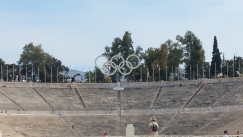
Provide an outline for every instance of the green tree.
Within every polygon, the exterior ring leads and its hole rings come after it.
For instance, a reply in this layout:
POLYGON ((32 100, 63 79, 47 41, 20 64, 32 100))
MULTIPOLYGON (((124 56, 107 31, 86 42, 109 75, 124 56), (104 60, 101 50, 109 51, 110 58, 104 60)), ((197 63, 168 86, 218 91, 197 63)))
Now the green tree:
MULTIPOLYGON (((116 37, 112 43, 112 45, 111 47, 107 46, 105 48, 105 52, 102 54, 107 56, 109 60, 114 56, 119 54, 126 60, 129 55, 134 54, 134 53, 140 57, 141 57, 141 53, 142 49, 140 46, 138 46, 135 51, 133 47, 133 42, 131 37, 131 33, 130 33, 127 31, 126 31, 122 39, 118 37, 116 37)), ((133 66, 136 66, 138 62, 138 61, 136 58, 129 58, 129 60, 133 66)), ((118 65, 119 64, 122 62, 122 58, 114 58, 112 61, 116 64, 118 65)), ((137 70, 133 70, 129 77, 130 77, 134 78, 137 73, 138 75, 139 69, 135 69, 137 70)), ((130 68, 125 65, 121 70, 122 72, 126 73, 130 71, 130 68)), ((116 80, 116 76, 114 75, 110 77, 114 83, 116 80)), ((115 70, 111 66, 110 73, 113 73, 115 70)), ((121 77, 121 74, 120 75, 121 77)))
POLYGON ((87 71, 85 74, 85 79, 86 79, 85 83, 94 83, 95 81, 95 75, 94 71, 87 71))
POLYGON ((167 76, 167 81, 170 73, 172 69, 172 67, 177 68, 178 68, 179 64, 181 64, 181 62, 183 55, 183 50, 179 44, 177 43, 175 43, 171 40, 167 40, 167 41, 161 44, 160 48, 150 48, 146 51, 145 52, 144 58, 145 62, 148 67, 150 76, 153 77, 153 69, 154 71, 154 78, 156 81, 159 80, 159 76, 160 78, 160 80, 166 80, 166 74, 167 76), (166 72, 166 67, 167 69, 167 75, 166 72))
POLYGON ((93 71, 87 71, 85 74, 85 79, 86 79, 85 83, 90 83, 88 82, 93 83, 104 83, 104 75, 101 70, 96 67, 95 67, 93 71))
POLYGON ((221 62, 221 58, 220 54, 222 53, 219 52, 217 40, 216 36, 214 36, 214 40, 213 49, 212 55, 211 68, 210 70, 212 75, 210 76, 214 76, 215 74, 215 66, 216 68, 216 74, 220 73, 222 71, 220 71, 222 66, 220 65, 222 65, 221 62), (215 65, 216 62, 216 67, 215 65))
MULTIPOLYGON (((185 63, 185 67, 186 71, 191 77, 188 78, 192 79, 196 78, 197 70, 202 70, 202 66, 205 61, 204 50, 201 43, 200 39, 197 38, 193 32, 189 31, 188 30, 184 36, 184 37, 177 35, 176 40, 177 38, 178 42, 182 43, 184 52, 184 57, 183 62, 185 63)), ((202 76, 202 72, 200 71, 199 71, 199 75, 200 73, 202 76)))
MULTIPOLYGON (((49 82, 51 81, 56 82, 57 76, 57 66, 59 72, 62 72, 64 67, 64 73, 67 74, 69 70, 68 67, 63 66, 65 65, 62 65, 61 61, 53 57, 42 49, 42 45, 38 45, 36 46, 32 44, 34 43, 30 43, 28 44, 27 44, 23 47, 23 51, 18 62, 19 65, 21 65, 21 71, 20 69, 22 75, 18 77, 20 77, 25 78, 27 75, 27 80, 31 80, 32 78, 32 72, 33 74, 33 81, 35 81, 39 78, 42 82, 47 81, 45 82, 49 82), (51 77, 51 72, 52 74, 53 77, 51 77), (32 70, 33 67, 33 72, 32 70)), ((61 81, 63 75, 59 75, 61 81)))
MULTIPOLYGON (((149 78, 151 82, 153 78, 153 72, 154 74, 154 79, 155 81, 162 80, 166 80, 166 67, 168 64, 168 53, 167 46, 164 42, 164 44, 161 44, 160 48, 148 48, 148 50, 146 50, 144 56, 143 54, 144 61, 148 69, 149 74, 150 78, 149 78)), ((147 77, 146 75, 142 77, 147 77)))
POLYGON ((152 81, 153 73, 154 73, 155 78, 156 76, 155 80, 157 80, 157 65, 159 65, 160 57, 161 53, 160 55, 160 50, 159 48, 155 48, 149 47, 151 48, 148 48, 145 52, 144 56, 143 56, 146 66, 147 67, 150 78, 149 77, 150 81, 152 81))
POLYGON ((167 40, 164 44, 166 45, 168 58, 167 59, 168 64, 166 65, 168 65, 167 69, 168 67, 167 75, 169 74, 173 74, 174 77, 174 73, 178 72, 179 63, 180 64, 181 64, 183 56, 183 50, 181 46, 178 42, 176 43, 175 43, 171 40, 167 40), (172 71, 173 69, 173 73, 172 71))
POLYGON ((163 44, 165 44, 168 52, 167 55, 168 53, 168 66, 179 66, 179 63, 180 65, 182 60, 183 54, 183 50, 179 44, 177 43, 173 43, 173 41, 172 40, 168 40, 163 44))

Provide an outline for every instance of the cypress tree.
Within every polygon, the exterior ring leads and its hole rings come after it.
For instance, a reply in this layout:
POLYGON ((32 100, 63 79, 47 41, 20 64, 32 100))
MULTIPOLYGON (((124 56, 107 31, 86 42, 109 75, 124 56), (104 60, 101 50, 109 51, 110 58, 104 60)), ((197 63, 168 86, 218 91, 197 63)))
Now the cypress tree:
POLYGON ((216 36, 214 36, 214 40, 213 49, 212 55, 211 68, 211 76, 215 76, 215 62, 216 64, 216 74, 220 73, 221 71, 221 58, 220 54, 222 53, 219 52, 217 40, 216 36))

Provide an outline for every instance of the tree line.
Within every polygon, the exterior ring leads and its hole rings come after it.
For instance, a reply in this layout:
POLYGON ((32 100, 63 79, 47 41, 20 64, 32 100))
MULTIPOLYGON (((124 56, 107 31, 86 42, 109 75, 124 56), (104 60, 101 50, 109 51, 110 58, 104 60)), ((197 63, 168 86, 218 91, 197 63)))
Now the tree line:
MULTIPOLYGON (((242 70, 242 57, 237 57, 233 56, 233 59, 227 60, 224 59, 224 55, 219 51, 216 35, 214 38, 212 48, 212 58, 211 62, 205 62, 205 52, 203 48, 201 40, 191 31, 187 31, 184 36, 176 35, 176 42, 169 39, 163 43, 157 48, 151 47, 143 51, 142 47, 138 46, 134 48, 132 38, 130 32, 126 31, 122 38, 116 37, 113 41, 111 46, 105 46, 103 55, 107 56, 109 60, 115 55, 121 54, 125 58, 132 54, 136 54, 142 61, 141 65, 138 69, 133 70, 131 74, 127 76, 127 79, 134 81, 140 81, 147 82, 145 81, 174 80, 181 80, 181 77, 179 77, 183 72, 187 79, 211 78, 220 77, 239 77, 242 70)), ((86 77, 87 81, 92 78, 91 82, 104 82, 105 77, 94 78, 96 73, 98 77, 98 75, 103 75, 101 71, 97 68, 94 68, 94 70, 86 73, 86 77), (94 75, 89 75, 91 73, 94 75)), ((112 60, 115 64, 119 64, 122 60, 121 59, 112 60)), ((136 65, 137 59, 130 59, 131 64, 136 65)), ((116 81, 115 75, 110 77, 112 83, 116 81)), ((128 73, 129 68, 125 67, 121 70, 128 73)), ((115 71, 111 66, 110 72, 115 71)))

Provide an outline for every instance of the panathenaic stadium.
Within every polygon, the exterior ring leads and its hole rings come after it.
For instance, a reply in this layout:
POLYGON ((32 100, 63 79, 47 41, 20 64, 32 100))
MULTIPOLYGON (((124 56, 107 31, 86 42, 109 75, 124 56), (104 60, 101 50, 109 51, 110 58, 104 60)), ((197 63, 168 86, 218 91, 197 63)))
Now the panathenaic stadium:
POLYGON ((155 116, 159 125, 159 135, 165 137, 208 136, 222 136, 224 130, 228 130, 230 135, 235 135, 237 131, 243 132, 243 79, 239 78, 231 78, 227 79, 208 79, 195 81, 191 81, 151 83, 144 82, 128 83, 120 84, 125 90, 113 90, 117 83, 92 83, 88 84, 80 83, 72 83, 70 89, 68 83, 36 83, 0 82, 0 131, 3 137, 72 137, 101 136, 102 131, 107 131, 111 136, 124 137, 127 135, 126 131, 128 123, 133 125, 134 131, 136 137, 142 137, 147 136, 148 125, 150 121, 150 117, 155 116), (182 87, 179 85, 182 82, 182 87))

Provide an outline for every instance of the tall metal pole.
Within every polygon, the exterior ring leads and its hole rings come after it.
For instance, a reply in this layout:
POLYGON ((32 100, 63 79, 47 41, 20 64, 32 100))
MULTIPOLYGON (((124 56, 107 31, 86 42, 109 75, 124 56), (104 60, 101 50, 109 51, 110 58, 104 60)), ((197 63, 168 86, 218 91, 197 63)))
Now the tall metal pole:
POLYGON ((96 70, 97 68, 95 66, 95 84, 96 82, 96 70))
POLYGON ((52 82, 52 66, 51 68, 51 84, 52 82))
POLYGON ((89 84, 90 82, 90 67, 89 69, 89 84))
POLYGON ((223 75, 222 72, 222 60, 221 62, 221 79, 223 75))
MULTIPOLYGON (((77 70, 77 66, 76 69, 76 74, 78 74, 77 70)), ((95 80, 96 78, 96 73, 95 75, 95 80)), ((74 79, 75 81, 75 78, 74 79)))
POLYGON ((32 75, 32 83, 33 81, 33 63, 32 66, 32 71, 31 69, 32 75))
POLYGON ((46 82, 46 69, 44 65, 44 70, 45 80, 45 84, 46 82))
POLYGON ((27 83, 27 65, 26 67, 26 79, 25 77, 27 83))
POLYGON ((190 81, 191 79, 191 63, 190 65, 190 81))
POLYGON ((178 67, 178 82, 179 80, 179 65, 178 67))
POLYGON ((148 81, 148 66, 147 69, 147 75, 146 73, 147 79, 147 83, 148 81))
POLYGON ((202 63, 202 67, 203 77, 204 80, 204 67, 202 63))
POLYGON ((174 76, 173 69, 173 64, 172 66, 172 77, 173 75, 172 82, 174 80, 174 76))
POLYGON ((58 75, 59 77, 58 72, 58 66, 57 69, 57 84, 58 82, 58 75))
MULTIPOLYGON (((69 76, 71 80, 72 77, 70 72, 70 76, 69 76)), ((70 70, 71 68, 71 63, 70 65, 70 70)))
POLYGON ((167 80, 167 65, 166 67, 166 82, 167 80))
POLYGON ((216 78, 216 61, 215 63, 215 80, 216 78))
POLYGON ((209 65, 209 69, 208 67, 209 73, 209 80, 210 78, 210 70, 211 72, 210 67, 210 63, 209 65))
POLYGON ((20 64, 19 68, 20 76, 19 80, 21 81, 22 77, 21 71, 22 69, 20 68, 22 68, 20 64))
POLYGON ((62 77, 62 83, 64 83, 64 75, 65 75, 64 71, 64 67, 62 67, 63 74, 62 77))
POLYGON ((240 60, 239 62, 239 78, 240 76, 240 60))
POLYGON ((14 64, 13 66, 13 76, 12 79, 14 83, 14 64))
POLYGON ((197 81, 198 79, 198 63, 197 65, 197 81))
POLYGON ((39 71, 39 65, 38 67, 38 82, 40 82, 40 78, 39 71))
POLYGON ((160 65, 159 68, 159 83, 161 81, 160 76, 160 65))
POLYGON ((153 67, 153 83, 154 81, 154 65, 153 67))
POLYGON ((140 66, 141 72, 141 83, 142 81, 142 65, 140 65, 141 67, 140 66))
POLYGON ((227 63, 227 79, 228 77, 228 61, 227 63))
POLYGON ((234 61, 235 57, 234 55, 233 64, 233 79, 234 77, 234 61))
POLYGON ((7 83, 8 81, 8 64, 7 66, 7 83))

